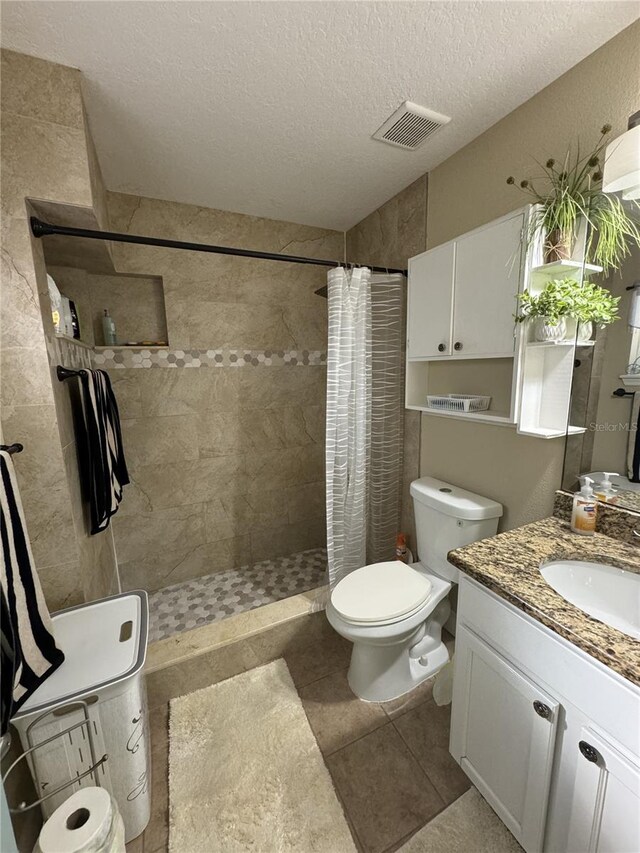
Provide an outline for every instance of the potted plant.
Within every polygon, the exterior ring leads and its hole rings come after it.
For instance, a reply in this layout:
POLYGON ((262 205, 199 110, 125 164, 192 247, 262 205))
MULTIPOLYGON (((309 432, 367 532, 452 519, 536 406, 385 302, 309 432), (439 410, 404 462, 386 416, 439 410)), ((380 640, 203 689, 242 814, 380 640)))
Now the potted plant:
POLYGON ((576 284, 573 279, 551 280, 540 293, 535 296, 526 290, 517 296, 520 305, 520 309, 515 318, 517 322, 521 323, 527 320, 535 320, 534 336, 537 341, 559 341, 564 339, 567 331, 566 322, 566 317, 571 315, 573 303, 573 290, 576 284))
POLYGON ((589 281, 585 281, 582 285, 576 288, 573 298, 573 305, 570 313, 578 322, 577 338, 579 342, 585 342, 591 339, 594 323, 602 328, 614 322, 619 316, 617 312, 621 297, 614 297, 608 289, 597 285, 589 281))
MULTIPOLYGON (((544 262, 549 263, 571 257, 576 234, 582 219, 587 222, 586 261, 601 265, 606 273, 618 269, 629 252, 629 242, 640 246, 640 231, 635 220, 640 207, 637 202, 628 202, 629 212, 618 197, 602 192, 602 158, 612 126, 607 124, 602 127, 599 141, 591 152, 581 157, 579 147, 574 154, 569 150, 560 166, 554 158, 548 159, 536 184, 527 178, 519 182, 519 188, 529 195, 534 205, 526 238, 527 247, 542 237, 543 242, 544 262)), ((506 182, 516 186, 516 179, 511 175, 506 182)))

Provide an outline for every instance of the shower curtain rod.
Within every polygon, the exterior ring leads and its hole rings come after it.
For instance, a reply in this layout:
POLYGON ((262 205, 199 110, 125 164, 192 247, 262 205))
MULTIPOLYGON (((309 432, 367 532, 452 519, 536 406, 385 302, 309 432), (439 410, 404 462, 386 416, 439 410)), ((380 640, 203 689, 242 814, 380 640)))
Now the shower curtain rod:
MULTIPOLYGON (((30 226, 34 237, 39 238, 51 235, 56 235, 154 246, 236 256, 301 264, 324 266, 328 267, 347 266, 344 262, 281 254, 264 252, 205 244, 180 241, 143 236, 57 225, 45 222, 36 217, 30 217, 30 226)), ((406 270, 366 265, 374 272, 408 275, 406 270)))

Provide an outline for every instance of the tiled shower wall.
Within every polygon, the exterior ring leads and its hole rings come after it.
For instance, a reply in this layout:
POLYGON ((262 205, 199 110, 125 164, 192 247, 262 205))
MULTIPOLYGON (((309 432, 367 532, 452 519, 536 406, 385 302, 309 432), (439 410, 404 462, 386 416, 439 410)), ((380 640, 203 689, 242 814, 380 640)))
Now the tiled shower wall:
POLYGON ((28 199, 38 199, 38 205, 54 203, 67 205, 85 216, 87 227, 105 227, 102 180, 85 123, 78 71, 18 53, 2 50, 2 234, 0 430, 4 443, 23 442, 25 451, 13 458, 33 553, 47 603, 52 610, 109 594, 117 588, 117 575, 110 535, 88 536, 80 493, 75 441, 68 388, 58 382, 52 369, 59 356, 53 336, 42 241, 31 239, 27 217, 33 211, 28 199))
MULTIPOLYGON (((428 177, 424 175, 395 196, 347 232, 346 237, 347 258, 353 262, 405 269, 411 256, 421 253, 426 250, 426 212, 428 177)), ((419 476, 420 435, 420 413, 404 410, 404 456, 402 478, 402 496, 400 528, 408 534, 410 547, 416 553, 415 523, 412 502, 409 491, 410 482, 419 476)), ((404 406, 404 388, 399 388, 399 405, 404 406)))
MULTIPOLYGON (((122 587, 151 590, 210 573, 326 544, 324 462, 326 302, 313 292, 327 281, 325 269, 119 244, 112 248, 117 273, 162 277, 170 350, 97 354, 97 359, 110 373, 121 411, 123 435, 132 483, 113 523, 122 587)), ((133 196, 111 193, 108 198, 111 230, 334 259, 343 256, 343 233, 133 196)))

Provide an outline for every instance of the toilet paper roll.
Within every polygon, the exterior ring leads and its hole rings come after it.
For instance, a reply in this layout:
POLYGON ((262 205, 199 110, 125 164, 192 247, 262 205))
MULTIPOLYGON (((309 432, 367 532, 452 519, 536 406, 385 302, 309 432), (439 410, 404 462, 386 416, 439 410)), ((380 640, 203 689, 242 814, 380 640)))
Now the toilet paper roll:
POLYGON ((124 826, 115 801, 105 789, 98 787, 86 787, 77 791, 55 810, 42 828, 34 853, 125 853, 124 826))

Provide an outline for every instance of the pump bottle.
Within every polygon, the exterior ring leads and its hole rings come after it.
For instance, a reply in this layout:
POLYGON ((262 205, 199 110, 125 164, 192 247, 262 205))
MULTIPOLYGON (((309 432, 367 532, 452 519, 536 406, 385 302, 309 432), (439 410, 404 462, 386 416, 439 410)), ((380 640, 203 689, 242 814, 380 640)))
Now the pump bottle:
POLYGON ((594 491, 596 498, 600 501, 610 503, 616 503, 618 499, 618 494, 611 482, 610 477, 615 476, 619 476, 614 472, 603 472, 603 478, 594 491))
POLYGON ((587 476, 580 477, 582 486, 579 492, 574 495, 571 522, 571 530, 580 535, 591 536, 595 533, 597 506, 597 499, 592 488, 593 479, 587 476))

